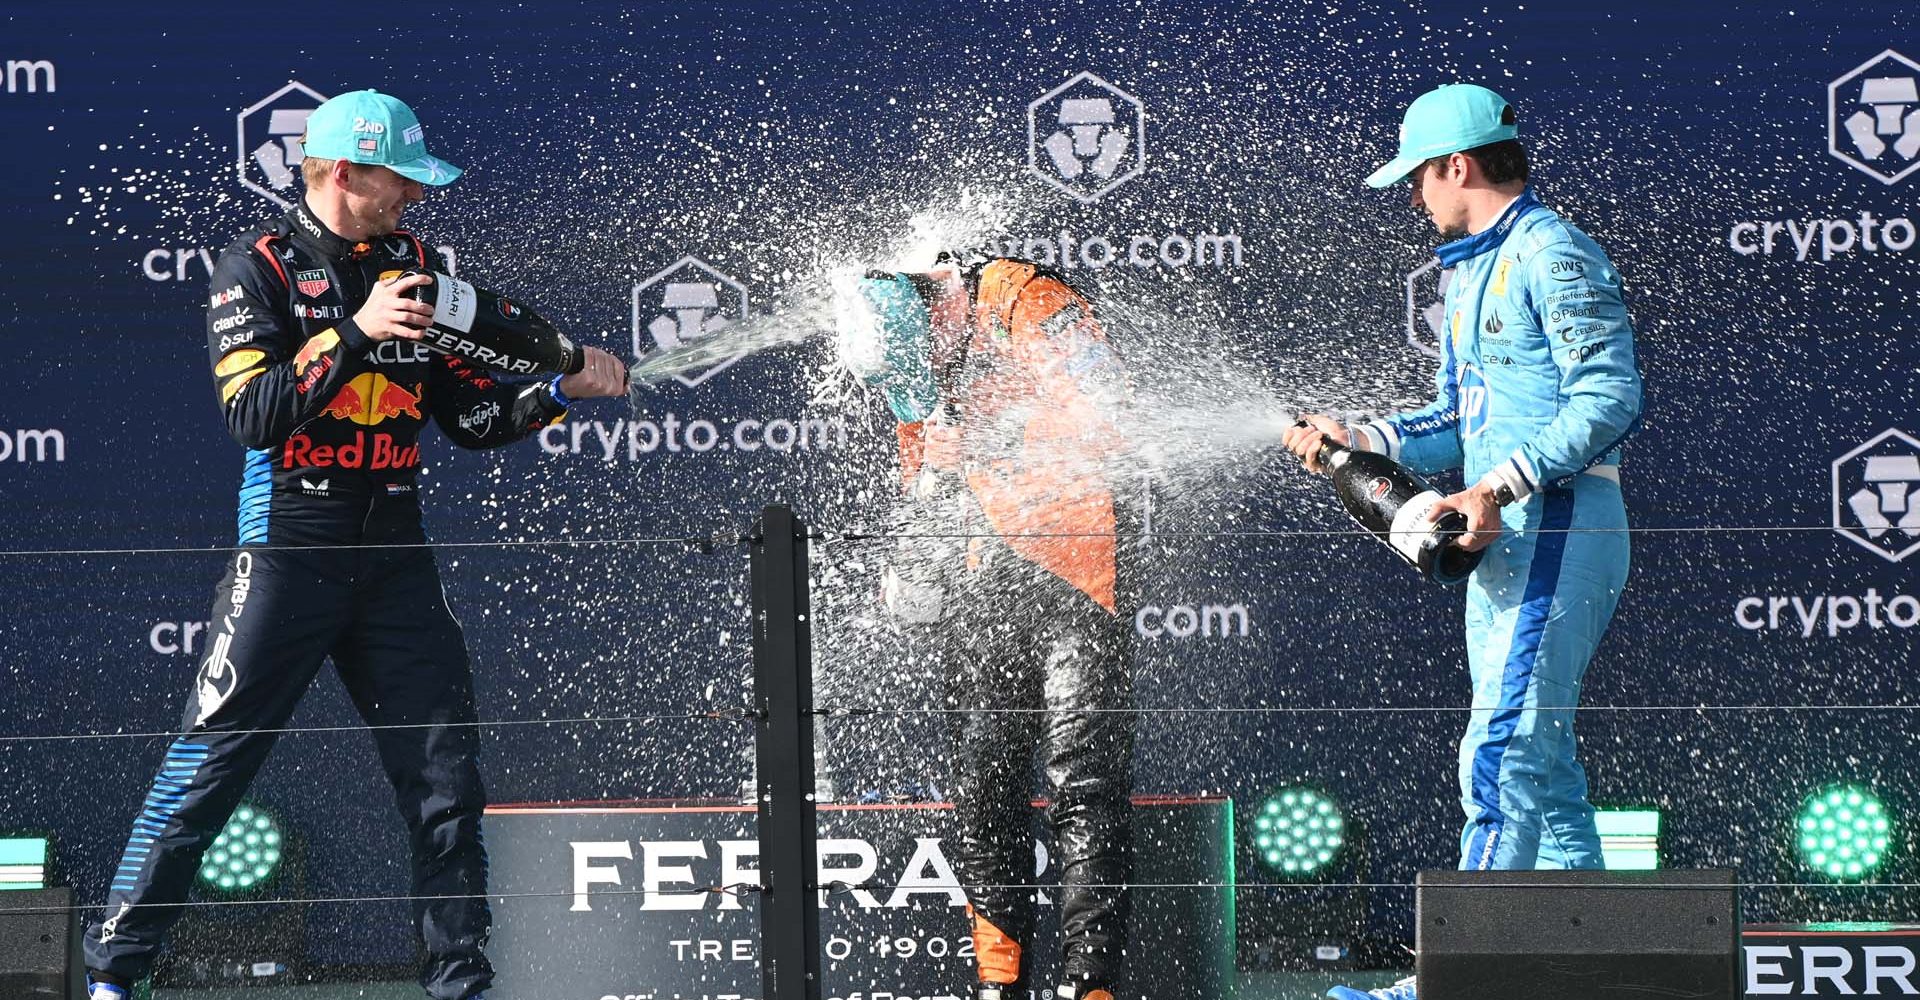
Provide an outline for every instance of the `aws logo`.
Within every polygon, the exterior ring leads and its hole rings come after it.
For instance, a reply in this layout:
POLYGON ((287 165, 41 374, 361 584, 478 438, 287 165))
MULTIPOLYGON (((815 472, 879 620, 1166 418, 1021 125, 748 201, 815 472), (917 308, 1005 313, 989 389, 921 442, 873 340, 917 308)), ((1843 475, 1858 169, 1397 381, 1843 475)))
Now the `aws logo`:
POLYGON ((423 419, 419 409, 423 386, 418 383, 410 390, 392 381, 385 375, 378 372, 368 372, 357 376, 338 391, 322 412, 336 419, 347 420, 363 426, 375 426, 386 420, 404 416, 414 420, 423 419))

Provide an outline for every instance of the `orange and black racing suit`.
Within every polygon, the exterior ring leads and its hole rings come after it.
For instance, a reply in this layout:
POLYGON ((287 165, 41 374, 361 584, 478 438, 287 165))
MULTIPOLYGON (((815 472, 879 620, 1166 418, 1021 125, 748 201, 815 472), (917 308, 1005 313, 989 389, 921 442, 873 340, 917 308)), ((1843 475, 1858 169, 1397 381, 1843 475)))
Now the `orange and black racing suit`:
POLYGON ((330 657, 373 737, 410 834, 416 914, 428 959, 421 983, 436 1000, 476 997, 493 974, 481 950, 490 926, 480 820, 484 806, 468 657, 460 629, 449 611, 431 550, 425 549, 416 486, 422 428, 430 418, 456 444, 477 449, 511 443, 563 416, 566 407, 549 384, 512 385, 407 339, 370 340, 352 320, 375 282, 406 267, 448 268, 407 232, 356 244, 332 233, 300 203, 284 217, 244 235, 217 258, 207 312, 210 363, 228 431, 247 451, 239 495, 238 546, 216 591, 211 635, 177 739, 169 747, 109 888, 106 909, 85 938, 87 967, 131 983, 145 977, 207 848, 222 828, 325 658, 330 657))
MULTIPOLYGON (((944 624, 956 705, 973 711, 960 713, 955 782, 960 844, 952 859, 967 889, 983 994, 995 984, 1025 985, 1034 917, 1032 816, 1033 758, 1039 751, 1047 780, 1045 821, 1061 865, 1062 981, 1110 989, 1125 945, 1130 826, 1131 690, 1130 574, 1116 533, 1134 530, 1112 480, 1122 435, 1113 418, 1127 398, 1126 374, 1086 300, 1058 276, 1027 262, 1000 258, 968 271, 966 326, 954 357, 941 359, 943 394, 957 412, 971 535, 944 624)), ((912 483, 922 456, 923 425, 899 427, 903 471, 912 483)))

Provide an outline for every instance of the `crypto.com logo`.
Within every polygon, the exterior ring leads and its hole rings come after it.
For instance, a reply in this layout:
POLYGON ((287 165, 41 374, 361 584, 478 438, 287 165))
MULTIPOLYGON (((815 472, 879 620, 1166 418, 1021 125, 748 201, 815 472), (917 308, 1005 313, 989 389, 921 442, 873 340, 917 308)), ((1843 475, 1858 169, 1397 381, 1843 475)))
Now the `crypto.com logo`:
POLYGON ((237 114, 237 172, 242 185, 263 195, 283 208, 292 207, 289 197, 304 157, 302 139, 309 114, 328 98, 297 81, 291 81, 272 95, 237 114))
POLYGON ((1892 427, 1832 462, 1833 526, 1840 534, 1895 563, 1920 550, 1920 441, 1892 427))
POLYGON ((1406 281, 1406 335, 1408 343, 1423 354, 1436 358, 1441 355, 1441 340, 1444 336, 1445 316, 1444 298, 1455 272, 1454 268, 1441 268, 1437 257, 1411 272, 1406 281))
MULTIPOLYGON (((634 356, 639 359, 655 350, 669 350, 718 333, 748 316, 749 299, 745 285, 689 254, 633 287, 632 298, 632 328, 634 356)), ((696 374, 676 374, 676 380, 694 388, 739 360, 747 352, 743 350, 696 374)))
POLYGON ((1146 157, 1144 108, 1140 101, 1089 72, 1083 72, 1029 105, 1028 167, 1036 176, 1086 204, 1094 201, 1143 172, 1146 157))
POLYGON ((1920 65, 1889 48, 1829 85, 1829 147, 1831 154, 1890 186, 1920 169, 1920 65))

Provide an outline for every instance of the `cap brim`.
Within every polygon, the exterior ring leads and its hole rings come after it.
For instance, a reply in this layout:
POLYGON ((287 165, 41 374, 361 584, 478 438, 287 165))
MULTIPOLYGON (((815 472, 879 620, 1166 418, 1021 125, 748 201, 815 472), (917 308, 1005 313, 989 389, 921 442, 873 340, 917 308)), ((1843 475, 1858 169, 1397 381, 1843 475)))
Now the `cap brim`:
POLYGON ((401 164, 389 164, 389 168, 405 177, 425 184, 438 186, 450 183, 462 175, 461 169, 434 156, 424 154, 414 160, 401 164))
POLYGON ((1425 158, 1399 155, 1376 170, 1365 179, 1366 186, 1378 189, 1387 187, 1404 179, 1425 161, 1425 158))

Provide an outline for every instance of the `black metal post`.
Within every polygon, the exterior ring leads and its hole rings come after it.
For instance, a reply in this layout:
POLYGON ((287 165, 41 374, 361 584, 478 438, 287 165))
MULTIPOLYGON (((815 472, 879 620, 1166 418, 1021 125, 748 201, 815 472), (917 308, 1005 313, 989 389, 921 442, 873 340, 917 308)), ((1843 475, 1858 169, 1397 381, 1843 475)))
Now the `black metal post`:
POLYGON ((766 506, 752 541, 750 561, 757 743, 758 832, 760 852, 763 1000, 819 1000, 821 986, 815 814, 807 528, 786 505, 766 506))

